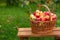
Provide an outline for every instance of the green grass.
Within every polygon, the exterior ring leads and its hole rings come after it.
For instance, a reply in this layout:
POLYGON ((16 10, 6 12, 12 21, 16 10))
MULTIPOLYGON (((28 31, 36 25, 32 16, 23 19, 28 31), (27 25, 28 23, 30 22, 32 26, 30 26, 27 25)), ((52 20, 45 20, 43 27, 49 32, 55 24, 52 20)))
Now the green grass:
MULTIPOLYGON (((15 28, 21 27, 25 27, 23 28, 30 27, 29 18, 28 14, 26 13, 26 9, 27 7, 22 8, 20 7, 0 7, 0 40, 19 40, 19 38, 17 36, 17 29, 15 28)), ((43 37, 39 38, 29 38, 29 40, 35 40, 39 39, 44 40, 54 40, 54 37, 43 37)), ((58 25, 56 26, 60 26, 60 10, 59 12, 60 9, 56 9, 57 19, 58 19, 56 24, 58 25)), ((34 9, 32 5, 34 4, 31 5, 33 12, 34 10, 34 9)))
POLYGON ((11 8, 0 8, 0 27, 1 25, 0 30, 0 40, 18 40, 17 36, 17 32, 16 28, 19 27, 29 27, 29 21, 28 20, 30 19, 26 18, 29 16, 25 14, 27 13, 23 12, 25 11, 21 9, 16 7, 11 7, 13 8, 9 7, 11 8))

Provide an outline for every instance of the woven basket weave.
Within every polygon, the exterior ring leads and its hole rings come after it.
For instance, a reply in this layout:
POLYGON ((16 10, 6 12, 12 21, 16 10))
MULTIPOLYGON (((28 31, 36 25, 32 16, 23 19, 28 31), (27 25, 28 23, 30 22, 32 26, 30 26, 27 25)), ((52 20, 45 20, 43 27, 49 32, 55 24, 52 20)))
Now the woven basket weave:
MULTIPOLYGON (((50 20, 48 21, 35 21, 30 18, 30 22, 32 31, 34 33, 47 33, 52 32, 56 22, 56 20, 52 21, 51 20, 51 14, 50 15, 50 20)), ((48 7, 45 5, 41 5, 48 9, 49 12, 52 13, 50 11, 48 7)))

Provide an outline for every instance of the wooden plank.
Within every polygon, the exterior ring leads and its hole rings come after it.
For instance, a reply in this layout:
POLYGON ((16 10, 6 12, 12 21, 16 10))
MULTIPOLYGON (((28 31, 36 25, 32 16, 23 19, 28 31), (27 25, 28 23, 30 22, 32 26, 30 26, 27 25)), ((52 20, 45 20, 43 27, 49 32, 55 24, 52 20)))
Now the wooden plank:
POLYGON ((31 28, 18 28, 18 34, 16 34, 20 37, 35 37, 46 36, 60 36, 60 27, 57 27, 53 29, 53 32, 45 34, 35 34, 31 32, 31 28))

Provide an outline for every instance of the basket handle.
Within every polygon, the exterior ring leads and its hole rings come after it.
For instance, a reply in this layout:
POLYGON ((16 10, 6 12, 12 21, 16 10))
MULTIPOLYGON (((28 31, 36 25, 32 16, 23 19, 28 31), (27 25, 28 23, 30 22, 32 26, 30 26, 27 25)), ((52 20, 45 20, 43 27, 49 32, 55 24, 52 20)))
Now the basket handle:
POLYGON ((40 5, 46 8, 50 14, 48 15, 50 15, 49 18, 51 21, 51 12, 48 6, 46 5, 40 5))
POLYGON ((46 8, 49 12, 50 13, 51 12, 48 6, 46 5, 40 5, 46 8))

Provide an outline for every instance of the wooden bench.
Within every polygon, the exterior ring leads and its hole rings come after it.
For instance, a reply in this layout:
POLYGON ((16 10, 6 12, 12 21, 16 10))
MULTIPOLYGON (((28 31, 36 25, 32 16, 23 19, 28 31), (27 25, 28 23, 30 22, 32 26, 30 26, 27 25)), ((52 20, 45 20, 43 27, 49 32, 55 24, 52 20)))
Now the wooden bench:
POLYGON ((20 40, 24 40, 24 39, 28 40, 28 37, 36 37, 47 36, 51 36, 55 37, 55 40, 60 40, 60 27, 57 27, 53 29, 53 32, 45 34, 35 34, 31 32, 31 28, 18 28, 18 34, 17 34, 20 39, 20 40))

